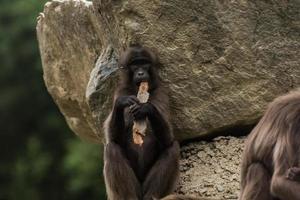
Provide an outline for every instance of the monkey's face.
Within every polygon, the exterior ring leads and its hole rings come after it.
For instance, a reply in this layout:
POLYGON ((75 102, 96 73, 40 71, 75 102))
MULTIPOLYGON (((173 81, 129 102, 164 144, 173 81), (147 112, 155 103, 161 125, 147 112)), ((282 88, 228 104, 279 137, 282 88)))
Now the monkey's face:
MULTIPOLYGON (((138 45, 134 46, 132 46, 127 49, 121 56, 119 62, 119 66, 126 70, 122 71, 127 73, 121 73, 121 79, 126 80, 126 84, 132 85, 139 86, 140 83, 144 81, 149 83, 149 88, 154 89, 157 85, 157 77, 156 67, 159 66, 155 54, 148 49, 138 45)), ((138 87, 134 88, 137 89, 138 87)))
POLYGON ((138 85, 142 82, 149 82, 150 80, 150 70, 152 63, 146 60, 136 60, 130 64, 129 68, 132 73, 133 81, 136 85, 138 85))

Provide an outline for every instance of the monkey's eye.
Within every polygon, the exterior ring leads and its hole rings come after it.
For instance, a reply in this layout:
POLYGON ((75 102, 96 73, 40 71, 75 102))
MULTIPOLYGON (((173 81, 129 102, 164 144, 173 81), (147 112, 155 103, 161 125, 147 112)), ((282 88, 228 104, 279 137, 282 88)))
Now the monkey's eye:
POLYGON ((148 71, 150 69, 151 65, 152 64, 146 64, 142 66, 143 69, 148 71))
POLYGON ((130 68, 132 72, 136 71, 138 68, 138 66, 136 65, 131 65, 130 68))
POLYGON ((143 58, 137 58, 139 59, 132 60, 130 63, 130 65, 135 65, 139 66, 147 64, 150 64, 152 62, 147 59, 143 58))

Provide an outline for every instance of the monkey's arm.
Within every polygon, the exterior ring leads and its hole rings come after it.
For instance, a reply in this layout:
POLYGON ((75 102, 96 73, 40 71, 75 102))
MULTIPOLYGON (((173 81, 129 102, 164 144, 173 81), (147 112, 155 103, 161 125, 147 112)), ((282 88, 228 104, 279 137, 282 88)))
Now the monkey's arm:
POLYGON ((289 168, 286 176, 289 180, 300 182, 300 167, 291 167, 293 168, 289 168))
POLYGON ((292 181, 287 178, 283 175, 274 175, 272 179, 271 190, 273 194, 274 195, 279 198, 282 199, 300 200, 300 192, 299 194, 300 188, 300 183, 295 181, 292 181))
POLYGON ((157 138, 166 146, 171 146, 174 140, 174 138, 170 122, 169 100, 168 95, 165 89, 166 88, 161 87, 151 94, 150 95, 149 103, 151 110, 150 109, 150 114, 148 117, 150 121, 153 131, 157 138))
POLYGON ((134 96, 121 96, 117 97, 114 103, 113 109, 108 119, 108 128, 107 132, 108 132, 107 136, 109 141, 115 141, 120 134, 125 130, 124 111, 125 107, 127 107, 137 103, 138 101, 136 97, 134 96))
POLYGON ((274 156, 274 172, 271 183, 271 191, 273 195, 281 199, 283 199, 300 200, 300 182, 294 181, 295 180, 290 180, 287 176, 288 170, 290 169, 288 159, 293 159, 291 158, 286 157, 286 148, 288 147, 282 148, 280 148, 281 143, 280 141, 276 144, 279 145, 274 148, 279 151, 275 151, 273 158, 274 156), (279 150, 283 151, 284 152, 280 152, 279 150))
POLYGON ((172 143, 174 139, 174 138, 171 131, 172 131, 168 119, 167 120, 165 115, 164 117, 164 113, 161 113, 156 106, 151 103, 149 103, 150 111, 148 117, 148 118, 150 121, 152 129, 157 138, 166 146, 170 146, 172 143))

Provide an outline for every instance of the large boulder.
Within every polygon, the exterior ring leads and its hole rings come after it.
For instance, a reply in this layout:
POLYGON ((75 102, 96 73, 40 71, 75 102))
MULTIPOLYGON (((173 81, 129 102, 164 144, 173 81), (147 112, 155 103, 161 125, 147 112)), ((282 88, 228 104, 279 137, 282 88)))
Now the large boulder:
POLYGON ((101 34, 103 29, 95 16, 94 11, 93 3, 86 1, 63 1, 55 0, 45 4, 44 11, 38 18, 37 33, 42 60, 44 75, 44 79, 49 92, 65 117, 68 124, 73 131, 82 138, 94 142, 100 142, 103 137, 98 135, 101 127, 96 125, 96 121, 93 117, 85 96, 87 85, 89 81, 91 72, 101 52, 104 52, 107 45, 105 36, 101 34))
POLYGON ((160 74, 165 81, 170 91, 172 118, 175 135, 182 140, 218 133, 225 129, 252 124, 260 117, 266 105, 276 96, 300 85, 300 4, 300 0, 244 1, 227 1, 215 0, 211 1, 173 0, 150 1, 144 0, 96 0, 92 2, 84 0, 54 0, 45 4, 45 10, 39 17, 37 29, 46 86, 61 110, 73 131, 80 136, 94 142, 100 142, 103 137, 101 126, 111 107, 112 93, 116 86, 117 62, 120 52, 130 44, 138 42, 155 50, 160 58, 163 68, 160 74))

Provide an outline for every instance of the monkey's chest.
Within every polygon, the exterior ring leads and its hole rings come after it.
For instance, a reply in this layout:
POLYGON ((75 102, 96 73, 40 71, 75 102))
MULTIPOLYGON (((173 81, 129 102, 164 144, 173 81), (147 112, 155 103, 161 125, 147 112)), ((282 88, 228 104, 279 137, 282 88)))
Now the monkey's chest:
POLYGON ((141 146, 133 143, 131 140, 130 145, 130 153, 128 154, 129 162, 135 173, 140 182, 143 182, 146 176, 153 165, 157 159, 159 152, 159 147, 157 142, 153 135, 146 135, 144 138, 144 142, 141 146))
POLYGON ((139 162, 146 163, 146 162, 155 159, 152 157, 154 157, 156 150, 158 146, 158 142, 156 138, 153 134, 146 133, 146 135, 147 136, 143 137, 143 143, 144 144, 140 145, 134 143, 132 137, 128 143, 129 143, 128 146, 129 146, 131 151, 135 157, 136 160, 139 160, 139 162))
POLYGON ((151 167, 155 162, 158 156, 159 150, 159 144, 157 139, 153 133, 151 127, 150 123, 148 123, 147 126, 146 136, 144 137, 143 138, 143 142, 144 141, 142 145, 135 144, 133 141, 132 130, 132 125, 128 130, 127 141, 125 147, 126 145, 126 154, 131 166, 136 174, 136 175, 141 182, 144 178, 151 167))

